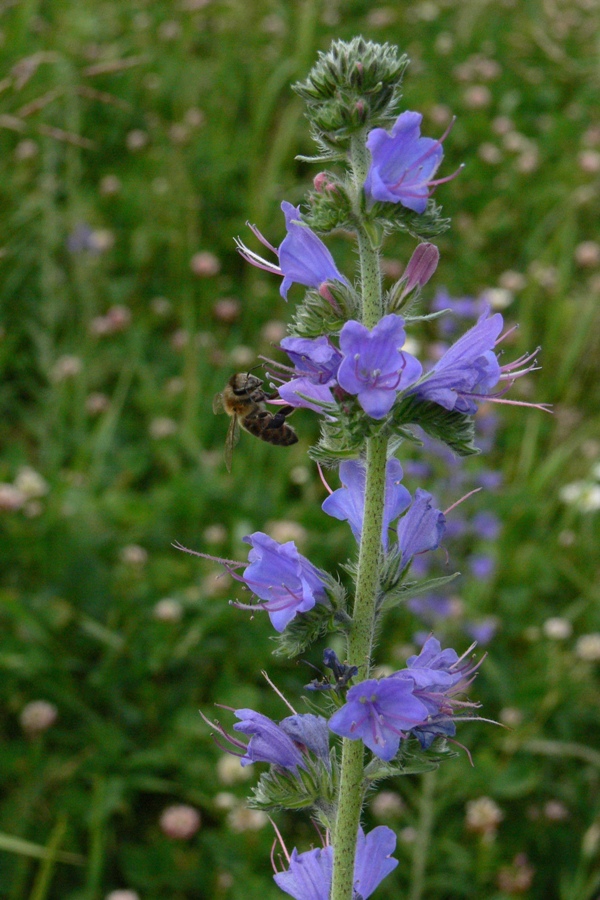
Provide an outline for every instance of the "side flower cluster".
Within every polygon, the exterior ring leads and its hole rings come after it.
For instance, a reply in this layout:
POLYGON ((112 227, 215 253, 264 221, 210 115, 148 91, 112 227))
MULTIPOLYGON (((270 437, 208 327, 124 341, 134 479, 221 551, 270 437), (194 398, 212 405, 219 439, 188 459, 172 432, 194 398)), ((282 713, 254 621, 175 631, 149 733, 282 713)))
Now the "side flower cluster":
POLYGON ((470 683, 479 664, 473 664, 465 658, 468 653, 460 657, 452 649, 442 650, 438 640, 430 636, 418 656, 409 657, 406 668, 380 679, 368 679, 350 688, 344 705, 329 719, 329 727, 334 733, 352 740, 361 740, 380 759, 389 762, 397 755, 401 740, 412 734, 417 737, 423 749, 427 749, 437 736, 453 737, 455 733, 454 712, 456 708, 471 704, 456 699, 456 695, 464 692, 470 683))

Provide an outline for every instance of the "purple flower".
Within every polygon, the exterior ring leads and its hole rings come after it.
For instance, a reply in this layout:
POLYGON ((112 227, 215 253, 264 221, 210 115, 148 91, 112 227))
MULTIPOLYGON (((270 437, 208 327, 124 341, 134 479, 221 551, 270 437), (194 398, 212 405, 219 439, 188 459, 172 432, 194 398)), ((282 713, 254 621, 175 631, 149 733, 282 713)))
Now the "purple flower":
POLYGON ((438 548, 443 537, 445 529, 445 517, 442 512, 431 505, 432 495, 422 489, 418 488, 411 506, 399 522, 398 527, 398 543, 401 554, 401 568, 405 567, 415 555, 438 548))
POLYGON ((498 629, 499 625, 498 619, 494 616, 489 616, 477 621, 466 622, 464 626, 465 632, 474 640, 479 644, 485 646, 492 640, 498 629))
POLYGON ((502 372, 495 353, 494 348, 503 326, 503 317, 498 313, 490 316, 487 309, 475 325, 450 347, 427 375, 421 384, 410 391, 421 399, 434 402, 449 410, 455 410, 472 415, 477 411, 476 400, 485 398, 500 380, 502 372))
POLYGON ((430 623, 450 618, 456 617, 457 603, 453 598, 447 597, 440 597, 433 595, 425 595, 427 596, 413 598, 408 601, 407 606, 412 612, 426 622, 430 623))
POLYGON ((482 300, 469 297, 452 298, 446 289, 439 289, 436 293, 431 305, 432 311, 440 311, 450 309, 455 316, 461 318, 474 318, 480 315, 488 307, 482 300))
POLYGON ((432 180, 443 158, 442 142, 446 135, 437 140, 420 136, 422 114, 415 112, 407 111, 398 116, 390 132, 380 128, 373 129, 368 136, 366 145, 371 154, 372 160, 364 186, 365 192, 370 202, 379 201, 399 203, 419 214, 425 212, 427 201, 436 185, 450 179, 432 180))
POLYGON ((405 389, 420 377, 422 368, 418 360, 409 354, 401 351, 406 339, 403 318, 394 314, 388 314, 370 331, 361 324, 352 320, 345 323, 340 334, 340 347, 344 355, 338 373, 338 383, 348 393, 358 395, 358 401, 366 413, 373 418, 381 419, 389 412, 394 403, 398 392, 405 389))
POLYGON ((482 581, 486 581, 492 578, 495 570, 495 561, 493 557, 488 554, 474 554, 469 561, 469 567, 473 575, 478 579, 482 581))
POLYGON ((330 389, 337 384, 336 377, 342 355, 326 336, 313 339, 291 337, 283 339, 280 346, 289 356, 295 367, 293 379, 280 385, 278 391, 281 398, 291 406, 309 408, 321 413, 323 404, 330 404, 335 402, 330 389))
POLYGON ((472 523, 473 530, 481 538, 491 540, 495 540, 498 536, 501 527, 501 523, 497 516, 490 512, 486 511, 481 511, 474 516, 472 523))
POLYGON ((307 770, 306 759, 307 751, 311 751, 329 770, 330 766, 327 719, 313 714, 294 715, 286 718, 278 724, 268 717, 250 709, 238 709, 233 712, 240 721, 233 726, 234 730, 250 736, 250 741, 246 744, 227 732, 219 722, 211 722, 201 713, 204 720, 218 731, 219 735, 237 750, 231 750, 217 741, 218 746, 230 753, 239 757, 243 767, 256 762, 263 762, 291 771, 298 777, 298 767, 307 770))
MULTIPOLYGON (((329 900, 332 878, 334 847, 328 846, 300 853, 294 848, 290 857, 288 870, 275 874, 274 880, 281 889, 297 900, 329 900)), ((391 857, 396 845, 396 837, 393 831, 385 826, 378 826, 366 835, 360 826, 358 831, 354 872, 354 897, 367 900, 386 876, 398 865, 397 860, 391 857)))
POLYGON ((400 740, 406 736, 406 732, 427 720, 428 709, 413 693, 414 683, 391 676, 380 680, 370 679, 352 687, 347 694, 347 703, 333 715, 329 721, 329 727, 334 733, 354 740, 361 739, 377 756, 385 761, 390 761, 398 751, 400 740))
POLYGON ((234 712, 241 721, 233 726, 235 730, 251 736, 244 755, 241 759, 241 765, 245 766, 255 762, 265 762, 291 770, 296 774, 297 766, 306 769, 303 750, 308 749, 329 765, 329 754, 327 722, 323 717, 311 714, 289 716, 278 724, 268 717, 249 709, 239 709, 234 712))
POLYGON ((285 201, 280 205, 286 220, 287 234, 279 248, 274 248, 254 226, 250 226, 256 237, 278 257, 279 265, 267 261, 249 249, 237 238, 236 243, 239 252, 246 261, 264 270, 284 277, 280 290, 282 297, 287 300, 287 293, 293 282, 317 289, 327 281, 338 281, 348 285, 347 280, 338 270, 331 254, 325 245, 312 230, 301 222, 300 208, 285 201))
POLYGON ((280 544, 264 533, 257 532, 242 539, 252 547, 248 556, 249 563, 243 575, 238 577, 264 602, 257 605, 239 604, 240 608, 266 610, 274 627, 278 632, 282 632, 291 620, 299 613, 306 612, 314 607, 317 602, 326 601, 325 586, 321 572, 299 553, 293 541, 280 544))
POLYGON ((240 709, 235 711, 237 718, 242 720, 233 726, 234 730, 251 736, 244 755, 241 759, 241 765, 245 766, 257 762, 265 762, 290 770, 296 775, 298 766, 306 769, 302 754, 295 743, 285 730, 268 717, 250 709, 240 709))
MULTIPOLYGON (((322 508, 325 513, 340 520, 347 520, 357 541, 360 541, 363 523, 366 473, 364 463, 358 460, 350 460, 340 463, 339 474, 343 487, 333 492, 322 504, 322 508)), ((386 481, 382 531, 382 541, 384 549, 387 550, 389 525, 410 505, 410 492, 400 483, 403 476, 402 467, 398 460, 392 456, 386 463, 386 481)))
POLYGON ((404 682, 413 681, 413 695, 421 701, 428 711, 428 718, 411 730, 424 749, 428 748, 438 735, 451 736, 455 735, 455 724, 453 717, 455 708, 474 705, 464 701, 455 700, 453 695, 463 692, 471 682, 480 662, 473 664, 465 658, 466 653, 461 657, 452 649, 442 650, 439 641, 433 637, 429 637, 418 655, 411 656, 407 661, 407 668, 395 673, 389 678, 404 682))

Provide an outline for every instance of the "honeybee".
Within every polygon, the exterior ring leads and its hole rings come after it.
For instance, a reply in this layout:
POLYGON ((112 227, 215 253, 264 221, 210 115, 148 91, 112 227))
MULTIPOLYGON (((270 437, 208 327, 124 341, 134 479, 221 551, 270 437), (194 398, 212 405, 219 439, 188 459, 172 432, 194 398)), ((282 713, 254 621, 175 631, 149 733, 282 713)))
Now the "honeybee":
POLYGON ((262 388, 263 381, 256 376, 248 373, 237 373, 230 378, 224 390, 215 396, 213 402, 214 413, 225 411, 231 418, 225 445, 225 460, 226 468, 230 473, 233 449, 239 439, 240 427, 260 439, 273 445, 288 446, 299 441, 296 432, 284 420, 295 408, 291 406, 283 406, 275 413, 269 412, 265 406, 265 400, 272 399, 262 388))

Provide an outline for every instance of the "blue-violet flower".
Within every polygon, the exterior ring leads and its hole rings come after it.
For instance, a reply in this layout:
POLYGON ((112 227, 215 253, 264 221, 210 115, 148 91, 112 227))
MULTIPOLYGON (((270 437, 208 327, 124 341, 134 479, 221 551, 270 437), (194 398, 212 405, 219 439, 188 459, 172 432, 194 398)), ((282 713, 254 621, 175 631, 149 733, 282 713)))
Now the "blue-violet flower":
POLYGON ((355 740, 361 739, 374 754, 385 761, 390 761, 398 751, 400 740, 406 736, 406 732, 427 720, 428 709, 413 693, 414 683, 391 676, 380 680, 368 679, 353 687, 348 691, 345 705, 335 712, 329 721, 329 727, 335 734, 355 740))
POLYGON ((397 530, 398 536, 398 545, 401 552, 401 568, 405 567, 415 555, 438 548, 443 537, 445 529, 445 517, 443 513, 431 505, 432 495, 419 487, 415 493, 414 500, 407 512, 399 521, 397 530))
POLYGON ((287 234, 278 249, 274 248, 255 226, 249 226, 259 241, 278 257, 279 265, 267 261, 249 249, 237 238, 236 243, 239 252, 246 261, 259 268, 284 277, 280 290, 282 297, 287 300, 287 293, 292 284, 296 283, 315 288, 329 281, 338 281, 348 285, 347 280, 338 270, 331 254, 319 237, 301 221, 300 209, 285 201, 280 205, 286 220, 287 234))
POLYGON ((329 752, 327 722, 323 717, 311 714, 293 715, 281 721, 278 725, 268 717, 249 709, 241 709, 234 712, 241 721, 233 726, 234 730, 251 736, 244 755, 241 759, 242 766, 257 762, 265 762, 291 770, 295 773, 298 766, 306 770, 303 750, 308 749, 329 766, 329 752))
MULTIPOLYGON (((339 476, 343 486, 332 493, 322 504, 323 512, 340 520, 347 520, 356 540, 360 541, 363 526, 366 473, 364 463, 359 460, 348 460, 340 463, 339 476)), ((401 483, 403 473, 401 464, 395 457, 391 457, 386 463, 386 481, 382 531, 383 548, 387 551, 389 526, 410 504, 410 493, 401 483)))
POLYGON ((390 132, 382 128, 376 128, 369 132, 366 145, 371 154, 372 159, 364 187, 369 202, 380 201, 399 203, 419 214, 425 212, 427 201, 436 186, 450 178, 432 180, 443 158, 442 142, 446 135, 437 140, 420 136, 422 115, 416 112, 406 111, 399 115, 390 132))
POLYGON ((481 661, 473 664, 466 658, 472 647, 461 657, 451 648, 442 651, 439 641, 431 635, 424 644, 419 654, 411 656, 407 661, 407 668, 393 674, 390 678, 405 682, 412 681, 414 685, 414 696, 424 704, 429 714, 426 721, 416 726, 412 731, 424 749, 428 748, 438 735, 453 737, 457 729, 453 717, 455 707, 467 707, 477 705, 454 699, 455 694, 464 692, 473 679, 481 661))
POLYGON ((240 762, 243 767, 256 762, 264 762, 291 771, 297 776, 298 767, 306 770, 306 752, 310 751, 325 764, 326 768, 330 769, 328 721, 320 716, 309 714, 294 715, 286 718, 278 724, 268 717, 251 709, 232 710, 240 721, 233 726, 234 730, 250 736, 250 741, 246 744, 227 732, 219 722, 212 722, 201 712, 201 717, 223 737, 235 750, 225 746, 215 739, 218 746, 227 752, 240 758, 240 762))
POLYGON ((264 602, 256 605, 238 604, 241 608, 262 610, 266 610, 275 629, 280 633, 296 615, 312 609, 317 602, 324 602, 326 598, 325 584, 322 573, 303 556, 299 553, 293 541, 280 544, 264 533, 256 532, 242 539, 252 547, 248 556, 249 563, 242 576, 234 576, 242 581, 264 602))
MULTIPOLYGON (((296 900, 329 900, 332 879, 334 848, 330 845, 323 848, 318 848, 299 854, 294 847, 289 862, 289 868, 285 871, 274 875, 274 880, 280 888, 296 900)), ((353 888, 354 897, 367 900, 386 876, 397 866, 398 862, 391 856, 396 844, 396 837, 393 831, 385 826, 378 826, 366 835, 359 826, 357 839, 353 888)))
POLYGON ((357 321, 351 320, 344 325, 340 334, 340 347, 344 356, 338 371, 338 383, 347 392, 358 396, 358 401, 366 413, 374 419, 381 419, 389 412, 394 403, 398 392, 404 390, 420 377, 422 370, 421 364, 415 357, 401 350, 406 340, 403 317, 390 313, 381 319, 371 331, 357 321))
MULTIPOLYGON (((287 353, 294 365, 294 377, 280 385, 278 389, 279 396, 288 404, 295 407, 306 407, 321 413, 323 404, 331 404, 335 402, 330 389, 337 384, 336 378, 342 355, 326 336, 322 336, 315 339, 289 337, 282 340, 280 347, 287 353)), ((283 366, 277 367, 283 371, 283 366)))

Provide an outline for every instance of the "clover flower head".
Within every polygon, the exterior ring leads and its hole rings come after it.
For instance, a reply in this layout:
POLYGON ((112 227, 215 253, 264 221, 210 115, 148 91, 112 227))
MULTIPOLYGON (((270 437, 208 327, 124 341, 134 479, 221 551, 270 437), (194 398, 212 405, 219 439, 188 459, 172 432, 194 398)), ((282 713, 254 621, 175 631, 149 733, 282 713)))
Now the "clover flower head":
MULTIPOLYGON (((339 464, 339 475, 343 486, 332 493, 322 504, 323 511, 329 515, 341 520, 347 520, 356 540, 360 541, 363 526, 366 470, 362 460, 347 460, 339 464)), ((386 463, 386 481, 382 531, 382 543, 385 551, 388 545, 388 530, 391 523, 406 509, 410 502, 410 493, 401 483, 403 475, 401 463, 392 456, 386 463)))
POLYGON ((397 754, 401 738, 405 738, 408 731, 427 720, 428 709, 414 694, 414 682, 397 678, 396 675, 381 679, 368 679, 352 687, 348 692, 345 705, 335 712, 329 721, 329 727, 334 733, 353 740, 362 739, 366 746, 377 756, 385 761, 389 761, 397 754))
POLYGON ((300 209, 285 201, 280 204, 286 221, 287 234, 278 249, 274 248, 255 226, 250 226, 257 239, 278 257, 279 265, 269 262, 250 250, 237 238, 236 245, 243 258, 254 266, 283 277, 280 292, 285 301, 291 284, 296 283, 317 289, 329 281, 338 281, 348 285, 347 280, 338 270, 331 254, 323 242, 301 219, 300 209))
MULTIPOLYGON (((274 880, 281 889, 296 900, 329 900, 333 868, 334 849, 331 845, 301 853, 294 849, 288 859, 289 869, 274 875, 274 880)), ((393 831, 385 826, 378 826, 367 834, 359 827, 357 838, 353 889, 354 897, 367 900, 386 876, 399 864, 391 855, 396 846, 396 837, 393 831)))
POLYGON ((398 392, 405 389, 420 377, 422 369, 418 359, 401 350, 406 340, 403 317, 389 313, 371 331, 357 321, 351 320, 345 323, 340 334, 340 347, 344 356, 338 371, 338 384, 350 394, 357 395, 359 403, 367 414, 375 419, 384 418, 393 406, 398 392))
POLYGON ((397 118, 390 132, 382 128, 375 128, 368 134, 367 145, 372 159, 364 187, 369 202, 379 201, 399 203, 418 214, 425 213, 428 199, 437 185, 449 180, 455 175, 442 179, 432 180, 443 158, 442 143, 448 132, 438 140, 420 136, 422 114, 406 110, 397 118))

